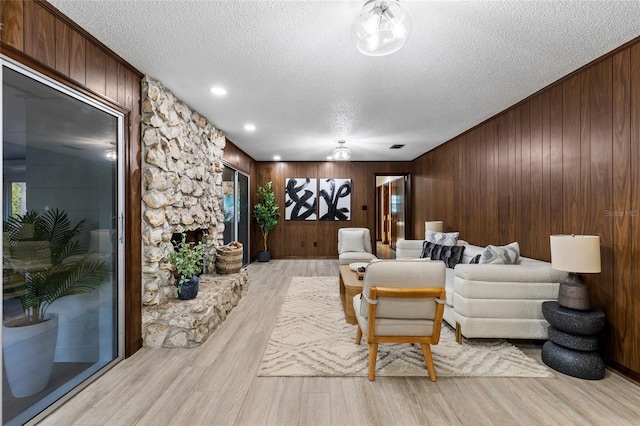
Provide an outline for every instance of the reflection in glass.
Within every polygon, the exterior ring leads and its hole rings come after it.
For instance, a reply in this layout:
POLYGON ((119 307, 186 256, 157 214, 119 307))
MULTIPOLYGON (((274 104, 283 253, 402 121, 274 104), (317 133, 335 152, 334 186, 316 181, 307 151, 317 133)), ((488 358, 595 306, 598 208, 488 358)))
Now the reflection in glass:
POLYGON ((117 163, 104 158, 105 149, 117 150, 119 118, 6 66, 2 69, 3 99, 3 310, 3 424, 24 424, 118 357, 117 308, 117 273, 118 269, 116 237, 117 199, 117 163), (36 361, 32 367, 27 361, 36 361))

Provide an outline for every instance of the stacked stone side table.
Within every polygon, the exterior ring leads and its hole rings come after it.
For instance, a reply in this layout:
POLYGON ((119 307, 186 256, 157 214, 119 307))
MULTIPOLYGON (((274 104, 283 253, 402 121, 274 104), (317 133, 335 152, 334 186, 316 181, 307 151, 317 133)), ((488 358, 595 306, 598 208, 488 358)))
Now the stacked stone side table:
POLYGON ((597 350, 598 346, 597 334, 603 329, 606 319, 604 312, 595 310, 578 310, 564 307, 555 301, 548 301, 542 303, 542 311, 545 318, 551 325, 548 330, 549 340, 542 346, 542 361, 553 369, 574 377, 593 380, 602 379, 605 374, 604 362, 597 350))

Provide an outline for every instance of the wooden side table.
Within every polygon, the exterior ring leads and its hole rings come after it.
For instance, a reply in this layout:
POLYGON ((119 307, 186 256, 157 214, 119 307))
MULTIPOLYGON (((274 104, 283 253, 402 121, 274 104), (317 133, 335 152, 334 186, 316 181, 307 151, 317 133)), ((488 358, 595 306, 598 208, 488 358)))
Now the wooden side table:
POLYGON ((593 380, 602 379, 605 374, 605 365, 598 351, 598 343, 597 334, 603 329, 606 319, 604 312, 595 310, 580 310, 564 307, 555 301, 548 301, 542 303, 542 311, 545 318, 550 324, 549 331, 549 341, 545 342, 542 349, 542 361, 553 369, 574 377, 593 380))
POLYGON ((350 269, 349 265, 340 265, 339 269, 340 273, 340 294, 346 321, 349 324, 357 325, 357 319, 356 319, 352 301, 353 297, 362 292, 363 285, 363 281, 358 279, 356 273, 350 269))

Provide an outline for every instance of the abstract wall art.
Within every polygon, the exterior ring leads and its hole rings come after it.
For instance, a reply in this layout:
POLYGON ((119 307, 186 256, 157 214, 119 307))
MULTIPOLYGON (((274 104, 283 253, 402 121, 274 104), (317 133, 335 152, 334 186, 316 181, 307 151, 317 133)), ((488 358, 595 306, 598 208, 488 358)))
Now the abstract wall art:
POLYGON ((285 220, 317 220, 317 179, 303 178, 286 178, 285 195, 285 220))
POLYGON ((332 178, 328 179, 321 179, 319 187, 319 212, 320 220, 326 220, 331 221, 335 220, 342 221, 351 220, 351 179, 337 179, 332 178))

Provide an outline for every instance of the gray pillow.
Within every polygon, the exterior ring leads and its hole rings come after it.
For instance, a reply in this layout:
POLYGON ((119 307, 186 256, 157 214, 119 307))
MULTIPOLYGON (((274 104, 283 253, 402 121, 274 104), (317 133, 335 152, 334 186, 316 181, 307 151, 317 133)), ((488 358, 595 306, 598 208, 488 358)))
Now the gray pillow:
POLYGON ((459 235, 459 232, 446 233, 431 231, 426 231, 425 236, 427 241, 437 244, 447 246, 455 246, 457 243, 459 235))
POLYGON ((479 262, 481 264, 519 264, 519 245, 516 241, 505 246, 496 246, 490 245, 485 248, 481 255, 479 262))

